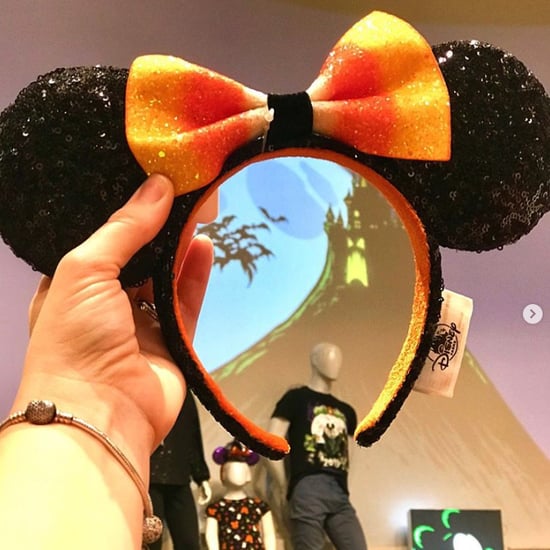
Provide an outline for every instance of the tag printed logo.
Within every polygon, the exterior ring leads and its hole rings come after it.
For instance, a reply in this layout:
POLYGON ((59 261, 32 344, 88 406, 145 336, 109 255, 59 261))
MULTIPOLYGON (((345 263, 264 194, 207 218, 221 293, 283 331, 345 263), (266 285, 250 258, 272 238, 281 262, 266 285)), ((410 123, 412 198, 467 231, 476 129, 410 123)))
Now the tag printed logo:
POLYGON ((432 372, 438 368, 442 371, 446 370, 455 356, 459 348, 459 336, 461 333, 453 321, 449 324, 438 324, 433 338, 428 357, 432 364, 432 372))

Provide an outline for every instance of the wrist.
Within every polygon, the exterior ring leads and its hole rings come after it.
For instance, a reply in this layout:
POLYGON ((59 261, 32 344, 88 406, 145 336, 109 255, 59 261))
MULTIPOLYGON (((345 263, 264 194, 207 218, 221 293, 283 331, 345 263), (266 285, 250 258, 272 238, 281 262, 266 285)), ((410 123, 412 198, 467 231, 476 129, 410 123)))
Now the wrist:
MULTIPOLYGON (((156 541, 162 531, 162 522, 153 513, 151 500, 148 494, 147 487, 129 459, 107 435, 92 424, 69 413, 59 410, 53 402, 46 400, 34 400, 29 403, 24 411, 17 411, 0 424, 0 435, 11 427, 12 436, 20 437, 20 443, 15 449, 22 450, 32 463, 37 461, 31 457, 44 459, 44 435, 51 444, 50 438, 64 434, 58 430, 45 431, 44 427, 70 426, 81 433, 67 431, 62 450, 58 445, 53 445, 54 453, 58 453, 65 461, 70 451, 84 453, 78 461, 87 471, 89 476, 94 468, 103 473, 107 487, 114 487, 113 482, 122 476, 112 469, 115 461, 122 468, 139 492, 143 506, 143 541, 147 543, 156 541), (114 461, 108 463, 105 456, 99 453, 101 447, 108 451, 114 461), (19 426, 27 429, 18 433, 15 428, 19 426), (88 436, 88 440, 81 440, 83 434, 88 436), (96 446, 91 445, 91 440, 95 440, 96 446), (41 428, 38 430, 28 428, 41 428), (109 471, 114 472, 110 476, 109 471), (35 451, 30 453, 24 451, 35 451)), ((126 479, 126 487, 120 491, 115 491, 118 495, 115 500, 128 503, 128 512, 135 510, 135 498, 130 498, 131 492, 126 479)), ((53 455, 53 461, 45 460, 47 467, 59 467, 59 462, 53 455)), ((2 460, 9 459, 9 455, 4 454, 2 460)), ((69 459, 68 464, 74 466, 74 461, 69 459)), ((61 471, 66 471, 63 463, 61 471)), ((36 466, 42 463, 40 459, 36 466)))
POLYGON ((92 548, 88 542, 94 540, 94 547, 103 547, 114 542, 117 548, 138 548, 143 517, 143 505, 134 484, 118 463, 93 437, 76 427, 62 424, 36 425, 25 422, 5 428, 0 434, 0 464, 3 471, 10 472, 4 481, 0 498, 3 503, 17 502, 20 494, 34 496, 24 504, 27 516, 19 514, 13 517, 7 530, 8 547, 28 548, 35 547, 43 538, 57 542, 53 547, 60 548, 74 547, 92 548), (98 524, 102 526, 101 533, 96 532, 98 524), (28 523, 28 516, 33 517, 33 522, 28 523))
MULTIPOLYGON (((86 381, 45 373, 33 372, 32 376, 23 376, 11 412, 24 411, 31 400, 38 399, 53 401, 59 411, 70 414, 87 422, 106 434, 128 459, 143 480, 147 485, 149 473, 149 459, 154 437, 152 428, 143 414, 134 402, 117 389, 105 384, 94 384, 86 381)), ((70 430, 68 435, 81 439, 83 434, 77 434, 70 430)), ((97 445, 90 436, 86 436, 90 439, 86 445, 97 445)), ((106 456, 109 455, 105 450, 101 450, 106 456)))

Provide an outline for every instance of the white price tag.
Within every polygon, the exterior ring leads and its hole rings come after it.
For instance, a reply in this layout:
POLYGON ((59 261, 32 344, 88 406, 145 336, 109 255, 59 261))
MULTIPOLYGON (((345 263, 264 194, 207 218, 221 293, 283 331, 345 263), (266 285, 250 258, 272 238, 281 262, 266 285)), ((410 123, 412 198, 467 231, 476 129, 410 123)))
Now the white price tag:
POLYGON ((426 362, 415 384, 414 389, 421 392, 449 397, 453 396, 455 387, 465 350, 470 321, 473 311, 473 299, 445 289, 442 293, 443 298, 440 319, 435 332, 426 362))

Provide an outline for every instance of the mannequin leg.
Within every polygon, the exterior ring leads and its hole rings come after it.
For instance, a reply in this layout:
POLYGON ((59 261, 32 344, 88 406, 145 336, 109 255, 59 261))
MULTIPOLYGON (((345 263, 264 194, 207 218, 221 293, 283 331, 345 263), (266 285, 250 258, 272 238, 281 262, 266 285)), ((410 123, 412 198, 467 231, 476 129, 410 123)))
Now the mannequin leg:
POLYGON ((316 474, 304 478, 296 486, 292 494, 289 504, 290 512, 292 544, 295 550, 322 550, 325 545, 326 534, 338 550, 367 550, 366 540, 354 508, 351 504, 347 495, 333 476, 325 474, 316 474))
MULTIPOLYGON (((153 506, 153 510, 155 515, 164 521, 165 517, 165 496, 164 492, 165 486, 160 484, 151 484, 149 488, 149 492, 153 506)), ((149 545, 149 550, 162 550, 162 537, 158 541, 154 543, 149 545)))
POLYGON ((323 490, 323 483, 322 476, 314 475, 300 480, 294 489, 289 502, 289 510, 292 545, 295 550, 323 550, 325 542, 324 522, 329 511, 324 499, 319 496, 323 490))
POLYGON ((200 538, 197 513, 194 497, 189 484, 180 486, 170 486, 170 498, 169 503, 167 503, 165 515, 172 540, 174 550, 200 550, 200 538))
POLYGON ((325 525, 326 531, 329 538, 337 550, 367 550, 367 546, 364 534, 354 508, 349 501, 346 494, 341 491, 341 506, 338 507, 338 512, 328 516, 325 525))

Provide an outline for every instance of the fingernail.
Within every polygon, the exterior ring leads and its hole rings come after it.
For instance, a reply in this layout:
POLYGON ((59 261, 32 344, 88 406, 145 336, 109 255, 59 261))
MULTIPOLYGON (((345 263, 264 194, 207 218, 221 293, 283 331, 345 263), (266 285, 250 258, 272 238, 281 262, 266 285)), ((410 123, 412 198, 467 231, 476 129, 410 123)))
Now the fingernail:
POLYGON ((167 188, 167 179, 159 174, 153 174, 141 185, 135 193, 134 198, 145 203, 154 203, 161 199, 166 194, 167 188))

